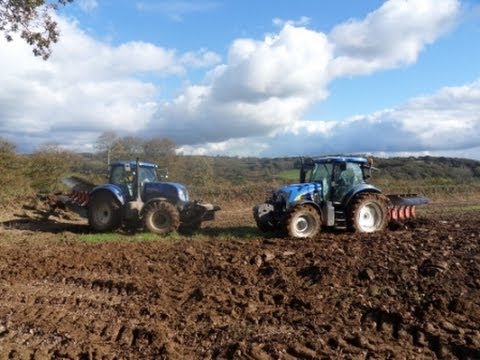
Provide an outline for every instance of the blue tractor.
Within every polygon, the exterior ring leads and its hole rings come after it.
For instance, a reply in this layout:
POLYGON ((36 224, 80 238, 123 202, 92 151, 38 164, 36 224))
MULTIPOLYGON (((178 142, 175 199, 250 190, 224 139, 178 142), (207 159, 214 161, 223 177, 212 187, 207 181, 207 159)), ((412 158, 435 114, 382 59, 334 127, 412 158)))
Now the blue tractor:
POLYGON ((197 230, 203 221, 214 219, 215 212, 220 209, 218 206, 197 201, 189 201, 188 191, 184 185, 173 182, 162 182, 157 179, 157 166, 150 163, 135 161, 114 161, 110 166, 109 183, 97 186, 75 177, 68 178, 63 181, 73 189, 68 200, 67 207, 88 218, 89 226, 99 232, 112 231, 123 225, 133 227, 142 226, 154 233, 167 234, 178 229, 188 231, 197 230))
POLYGON ((358 232, 374 232, 384 230, 391 220, 400 220, 415 217, 415 207, 429 202, 426 198, 415 194, 393 195, 385 195, 376 187, 365 182, 371 176, 372 162, 362 157, 329 156, 325 157, 301 159, 300 166, 300 183, 285 186, 277 189, 268 194, 265 202, 254 207, 253 214, 258 227, 262 232, 281 230, 285 230, 288 236, 295 238, 310 238, 316 236, 322 227, 345 229, 358 232))

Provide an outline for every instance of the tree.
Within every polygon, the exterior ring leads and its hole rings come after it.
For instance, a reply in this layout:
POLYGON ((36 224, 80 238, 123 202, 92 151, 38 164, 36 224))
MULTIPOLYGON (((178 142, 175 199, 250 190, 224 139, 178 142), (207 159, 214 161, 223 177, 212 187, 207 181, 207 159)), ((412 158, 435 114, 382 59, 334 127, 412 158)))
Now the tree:
POLYGON ((16 150, 16 145, 0 137, 0 153, 14 153, 16 150))
POLYGON ((70 151, 62 149, 58 144, 46 144, 41 146, 38 150, 29 156, 30 163, 26 171, 28 176, 30 179, 32 188, 39 192, 51 192, 59 188, 61 178, 70 172, 73 164, 80 162, 80 156, 70 151))
POLYGON ((117 139, 112 146, 112 158, 119 159, 129 160, 133 160, 137 157, 141 157, 143 154, 143 148, 144 140, 138 137, 132 136, 126 136, 117 139))
POLYGON ((24 157, 16 154, 16 145, 4 139, 0 138, 0 167, 2 170, 2 174, 0 177, 0 206, 5 205, 10 201, 27 194, 31 191, 30 185, 28 180, 24 173, 26 162, 24 157))
POLYGON ((174 142, 168 139, 164 138, 154 138, 149 140, 144 143, 144 152, 145 160, 155 163, 159 166, 158 173, 165 177, 168 177, 173 165, 177 160, 176 150, 176 146, 174 142))
POLYGON ((44 60, 48 59, 51 54, 51 45, 58 41, 59 36, 58 23, 51 17, 51 12, 57 10, 59 6, 66 5, 74 0, 0 0, 0 30, 4 33, 7 40, 12 42, 14 33, 18 33, 27 43, 33 47, 33 52, 35 56, 41 56, 44 60))
POLYGON ((154 138, 149 140, 144 143, 144 151, 146 158, 152 161, 157 161, 161 157, 169 156, 170 155, 174 155, 175 153, 176 146, 174 142, 168 139, 164 138, 154 138))
POLYGON ((115 132, 111 131, 105 131, 107 132, 103 132, 97 139, 97 142, 95 147, 101 152, 105 152, 106 154, 107 161, 107 165, 110 165, 111 156, 112 148, 117 140, 117 136, 115 132))

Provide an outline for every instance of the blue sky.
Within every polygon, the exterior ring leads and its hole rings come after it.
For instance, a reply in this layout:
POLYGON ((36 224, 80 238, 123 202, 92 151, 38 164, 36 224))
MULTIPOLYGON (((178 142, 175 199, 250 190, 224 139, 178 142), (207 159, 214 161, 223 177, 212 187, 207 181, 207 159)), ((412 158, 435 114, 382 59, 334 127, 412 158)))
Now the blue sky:
POLYGON ((42 144, 53 143, 78 151, 93 151, 96 139, 103 131, 114 131, 120 136, 167 137, 175 141, 182 153, 243 156, 289 156, 334 153, 369 153, 382 156, 405 155, 444 155, 480 159, 480 48, 476 45, 480 36, 480 2, 472 0, 341 0, 337 1, 287 0, 238 1, 206 0, 77 0, 57 14, 62 36, 47 63, 32 56, 30 48, 20 40, 8 43, 0 39, 0 82, 0 136, 16 143, 22 151, 31 151, 42 144))

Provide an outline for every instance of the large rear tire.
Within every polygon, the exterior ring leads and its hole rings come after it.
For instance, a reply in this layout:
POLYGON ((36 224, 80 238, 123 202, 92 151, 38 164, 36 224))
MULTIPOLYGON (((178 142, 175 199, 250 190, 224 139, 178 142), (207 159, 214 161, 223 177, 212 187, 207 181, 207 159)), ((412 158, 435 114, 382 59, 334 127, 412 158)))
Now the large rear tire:
POLYGON ((288 215, 286 221, 286 229, 289 236, 293 238, 311 238, 316 236, 320 232, 321 222, 321 218, 319 212, 313 207, 309 205, 299 205, 294 208, 288 215))
POLYGON ((91 199, 88 206, 88 219, 90 227, 95 230, 101 232, 112 231, 118 229, 121 224, 121 206, 111 193, 101 192, 94 195, 91 199))
POLYGON ((363 193, 354 198, 349 209, 347 220, 349 229, 356 232, 363 232, 368 233, 382 231, 388 226, 388 198, 381 194, 373 193, 363 193))
POLYGON ((145 208, 143 212, 143 221, 146 228, 150 231, 157 234, 164 235, 177 230, 179 226, 180 222, 180 216, 178 210, 171 204, 165 201, 155 201, 155 202, 148 204, 145 208))

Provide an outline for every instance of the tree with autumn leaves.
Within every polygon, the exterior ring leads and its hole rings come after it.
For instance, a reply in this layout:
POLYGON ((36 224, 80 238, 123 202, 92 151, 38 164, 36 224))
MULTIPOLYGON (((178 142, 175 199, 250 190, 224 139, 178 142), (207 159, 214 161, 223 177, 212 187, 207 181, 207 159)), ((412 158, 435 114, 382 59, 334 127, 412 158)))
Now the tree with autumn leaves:
POLYGON ((51 14, 60 7, 72 2, 74 0, 0 0, 0 32, 3 32, 6 39, 11 42, 14 38, 13 35, 17 34, 27 42, 31 46, 35 56, 39 56, 46 60, 51 54, 51 48, 52 44, 57 42, 60 34, 57 23, 51 14))

